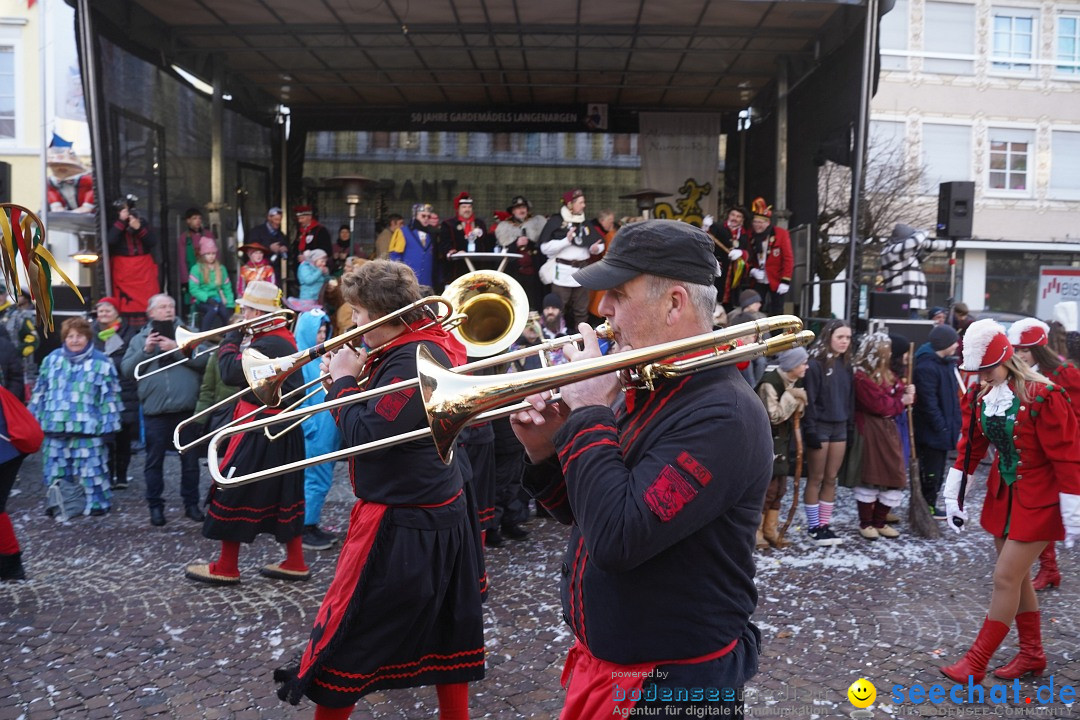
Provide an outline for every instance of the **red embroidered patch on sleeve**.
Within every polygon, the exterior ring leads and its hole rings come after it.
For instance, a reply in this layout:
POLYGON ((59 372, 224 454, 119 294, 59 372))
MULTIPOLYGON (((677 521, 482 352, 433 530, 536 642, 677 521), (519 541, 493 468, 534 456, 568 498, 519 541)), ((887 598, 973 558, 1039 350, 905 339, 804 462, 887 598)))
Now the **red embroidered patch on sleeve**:
POLYGON ((683 450, 677 458, 677 464, 703 486, 708 485, 712 478, 712 473, 687 452, 683 450))
MULTIPOLYGON (((384 395, 377 403, 375 409, 377 413, 388 421, 394 421, 398 416, 403 408, 408 402, 415 392, 415 387, 384 395)), ((390 384, 398 382, 398 377, 391 380, 390 384)))
POLYGON ((643 498, 645 502, 662 522, 668 522, 691 500, 696 496, 697 491, 676 469, 669 465, 665 465, 656 479, 645 491, 643 498))

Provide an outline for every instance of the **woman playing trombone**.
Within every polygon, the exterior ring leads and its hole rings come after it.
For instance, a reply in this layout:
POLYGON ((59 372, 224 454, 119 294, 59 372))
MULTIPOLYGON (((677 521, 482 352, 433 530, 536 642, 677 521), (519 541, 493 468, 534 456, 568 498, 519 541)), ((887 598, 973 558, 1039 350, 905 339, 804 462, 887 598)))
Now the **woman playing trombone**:
MULTIPOLYGON (((315 719, 347 718, 360 697, 377 690, 436 684, 441 719, 468 718, 468 682, 484 678, 484 651, 480 588, 479 536, 457 464, 444 465, 431 441, 425 439, 353 456, 349 466, 356 501, 334 578, 319 611, 299 667, 275 674, 284 684, 278 695, 295 705, 304 694, 316 703, 315 719)), ((441 363, 455 366, 465 361, 465 349, 440 326, 429 327, 419 309, 394 315, 394 311, 421 300, 415 273, 403 264, 377 259, 342 277, 343 292, 359 327, 385 317, 387 321, 364 332, 364 346, 381 348, 377 355, 345 348, 323 363, 332 380, 328 400, 358 393, 358 376, 369 375, 368 390, 417 376, 417 347, 424 344, 441 363)), ((331 410, 348 447, 401 434, 427 426, 420 394, 410 388, 331 410)))
MULTIPOLYGON (((303 471, 294 471, 260 483, 228 488, 212 486, 203 531, 204 537, 221 541, 220 557, 215 562, 188 564, 185 575, 190 579, 211 584, 237 584, 240 580, 238 558, 240 543, 251 543, 259 533, 267 533, 286 546, 287 556, 284 561, 265 566, 259 570, 263 576, 286 580, 307 580, 311 575, 304 560, 301 535, 304 517, 303 471)), ((278 357, 295 352, 296 343, 282 318, 248 326, 249 338, 236 329, 223 338, 218 357, 220 377, 228 385, 241 386, 245 384, 240 352, 248 346, 268 357, 278 357)), ((233 437, 221 461, 222 468, 232 468, 237 472, 286 464, 303 458, 305 453, 302 431, 296 427, 272 443, 261 433, 247 433, 233 437)), ((240 304, 244 321, 281 310, 280 292, 276 286, 264 281, 253 281, 246 288, 240 304)), ((250 392, 237 400, 234 419, 244 415, 261 405, 250 392)), ((285 381, 283 389, 287 392, 301 385, 300 375, 293 375, 285 381)))

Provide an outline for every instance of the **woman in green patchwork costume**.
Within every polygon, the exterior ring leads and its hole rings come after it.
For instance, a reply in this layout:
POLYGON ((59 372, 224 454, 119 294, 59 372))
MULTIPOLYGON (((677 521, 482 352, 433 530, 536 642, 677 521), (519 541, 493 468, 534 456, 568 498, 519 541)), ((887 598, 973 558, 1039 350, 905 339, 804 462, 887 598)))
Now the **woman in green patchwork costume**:
POLYGON ((44 481, 47 487, 47 512, 64 520, 74 515, 104 515, 111 509, 107 443, 109 437, 120 429, 121 396, 117 372, 108 357, 94 347, 91 326, 85 319, 78 317, 65 320, 61 328, 62 347, 47 356, 41 366, 38 380, 29 408, 38 419, 45 433, 43 448, 44 481))

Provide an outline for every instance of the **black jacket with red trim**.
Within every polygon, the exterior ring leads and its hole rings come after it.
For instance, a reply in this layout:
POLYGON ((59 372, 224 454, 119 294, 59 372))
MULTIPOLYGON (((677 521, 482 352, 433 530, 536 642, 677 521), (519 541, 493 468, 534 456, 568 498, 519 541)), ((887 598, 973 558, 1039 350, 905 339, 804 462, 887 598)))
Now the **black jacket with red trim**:
MULTIPOLYGON (((354 493, 358 498, 389 505, 441 504, 462 490, 462 479, 456 461, 449 466, 441 462, 431 438, 426 437, 413 441, 354 456, 350 460, 350 472, 354 493)), ((342 432, 344 447, 354 446, 428 427, 421 396, 416 386, 330 410, 342 432)), ((404 380, 413 380, 417 377, 416 356, 418 342, 410 342, 387 350, 376 366, 365 389, 378 388, 404 380)), ((327 395, 328 401, 361 391, 353 377, 344 377, 333 383, 327 395)), ((452 364, 446 353, 433 342, 424 342, 437 361, 446 367, 452 364)))
POLYGON ((526 468, 522 485, 561 521, 574 523, 562 570, 562 601, 565 621, 596 657, 622 665, 695 658, 716 652, 743 634, 756 605, 753 550, 765 490, 771 476, 773 456, 769 421, 761 402, 733 365, 661 381, 654 392, 629 392, 616 411, 598 405, 573 411, 555 437, 557 456, 526 468))

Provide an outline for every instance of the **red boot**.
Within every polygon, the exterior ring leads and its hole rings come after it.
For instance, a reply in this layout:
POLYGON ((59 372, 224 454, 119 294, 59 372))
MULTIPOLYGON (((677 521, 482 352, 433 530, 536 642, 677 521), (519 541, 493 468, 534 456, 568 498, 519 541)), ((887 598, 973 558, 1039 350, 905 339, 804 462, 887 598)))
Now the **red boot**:
POLYGON ((1046 657, 1041 642, 1041 616, 1039 610, 1017 614, 1016 623, 1019 635, 1019 653, 1014 659, 1004 666, 994 669, 993 674, 999 678, 1009 680, 1020 678, 1030 673, 1035 676, 1041 676, 1047 666, 1046 657))
POLYGON ((990 658, 1009 632, 1009 626, 1003 623, 986 618, 972 646, 960 661, 952 665, 940 667, 941 672, 958 684, 966 684, 970 675, 974 683, 981 683, 985 676, 990 658))
POLYGON ((1033 581, 1034 589, 1037 591, 1042 590, 1048 587, 1059 587, 1061 582, 1061 577, 1056 560, 1055 542, 1049 542, 1044 550, 1039 557, 1040 566, 1036 576, 1033 581))

